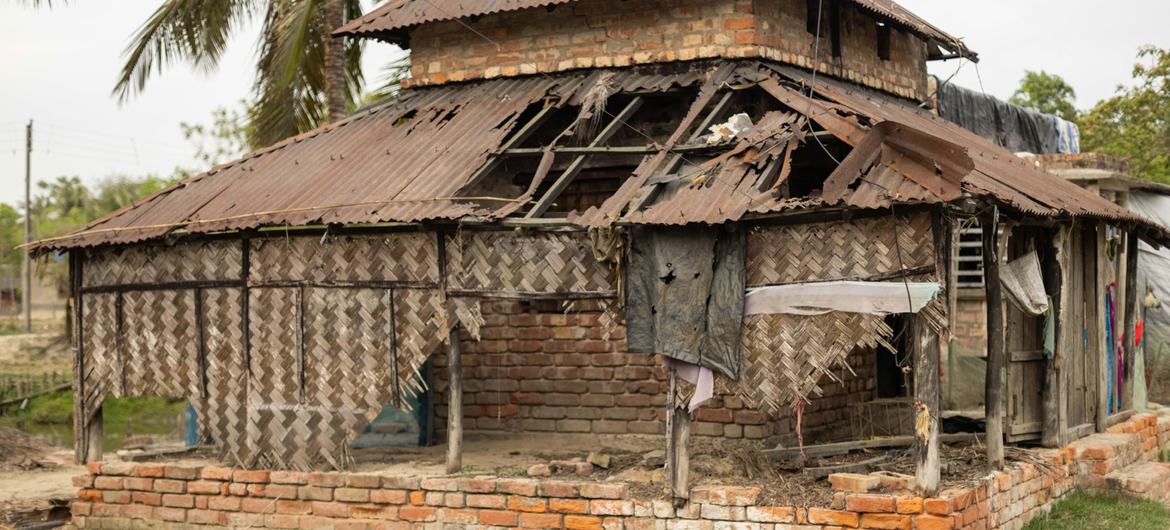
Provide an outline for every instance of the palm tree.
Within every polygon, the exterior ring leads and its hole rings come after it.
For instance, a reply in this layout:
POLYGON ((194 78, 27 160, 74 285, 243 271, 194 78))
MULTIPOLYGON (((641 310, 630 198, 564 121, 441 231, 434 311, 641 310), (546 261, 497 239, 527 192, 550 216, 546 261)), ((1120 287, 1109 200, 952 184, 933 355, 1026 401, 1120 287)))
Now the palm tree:
POLYGON ((249 143, 254 147, 262 147, 344 116, 360 97, 363 81, 360 65, 363 42, 359 39, 333 39, 331 33, 347 21, 361 14, 360 0, 166 0, 138 30, 125 53, 126 61, 113 92, 123 102, 143 90, 149 78, 176 62, 185 62, 204 70, 214 70, 234 32, 258 15, 263 17, 252 103, 249 110, 249 143))

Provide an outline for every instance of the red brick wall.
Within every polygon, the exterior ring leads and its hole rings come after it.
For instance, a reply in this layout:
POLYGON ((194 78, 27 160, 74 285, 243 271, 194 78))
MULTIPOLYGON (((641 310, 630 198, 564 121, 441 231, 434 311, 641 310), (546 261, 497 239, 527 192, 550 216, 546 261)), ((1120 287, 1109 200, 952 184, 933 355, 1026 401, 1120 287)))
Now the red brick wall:
MULTIPOLYGON (((463 356, 465 429, 472 431, 548 432, 611 434, 663 434, 666 378, 655 355, 627 353, 624 327, 615 328, 607 341, 599 312, 587 302, 579 302, 569 314, 547 303, 486 302, 481 305, 485 321, 478 343, 464 332, 460 345, 463 356)), ((836 370, 841 383, 822 380, 823 395, 814 397, 803 418, 805 433, 840 432, 848 425, 848 403, 872 399, 875 383, 875 353, 857 350, 848 359, 855 375, 843 368, 836 370)), ((694 435, 757 439, 789 435, 794 427, 790 413, 771 418, 751 408, 735 395, 719 394, 695 412, 694 435)), ((445 431, 447 384, 446 355, 436 354, 433 365, 436 433, 441 437, 445 431)))
POLYGON ((80 528, 131 528, 182 524, 263 528, 395 528, 438 527, 599 529, 712 528, 765 528, 797 526, 811 530, 831 530, 846 527, 929 530, 1018 528, 1051 509, 1052 504, 1078 483, 1084 486, 1107 486, 1105 474, 1136 462, 1155 462, 1160 451, 1170 445, 1170 420, 1151 414, 1140 414, 1109 429, 1109 434, 1089 436, 1065 448, 1036 451, 1048 465, 1016 462, 962 487, 942 491, 935 497, 922 497, 905 490, 881 494, 836 492, 829 506, 792 506, 765 504, 759 487, 707 486, 692 488, 689 501, 678 508, 670 501, 640 498, 628 484, 486 477, 412 477, 360 474, 253 471, 203 466, 111 463, 90 464, 88 474, 73 478, 79 492, 72 506, 73 523, 80 528))
MULTIPOLYGON (((534 9, 485 16, 464 22, 484 36, 480 36, 457 21, 424 24, 411 31, 412 77, 406 84, 412 86, 587 68, 617 67, 648 63, 682 61, 718 57, 765 57, 811 69, 814 37, 807 29, 805 0, 583 0, 554 10, 534 9)), ((822 19, 819 71, 912 99, 923 100, 927 92, 926 45, 913 35, 896 29, 891 32, 891 58, 884 61, 877 56, 876 21, 849 3, 842 3, 841 58, 832 58, 827 14, 822 19)))

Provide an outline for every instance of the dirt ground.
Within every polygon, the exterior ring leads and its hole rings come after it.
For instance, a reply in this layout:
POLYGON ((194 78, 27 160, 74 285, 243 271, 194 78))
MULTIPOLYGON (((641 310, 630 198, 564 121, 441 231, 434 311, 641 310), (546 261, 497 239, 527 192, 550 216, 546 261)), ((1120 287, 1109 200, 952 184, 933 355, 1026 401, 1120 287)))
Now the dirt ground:
POLYGON ((84 467, 72 464, 72 451, 51 447, 16 430, 0 426, 0 527, 13 527, 24 524, 62 518, 67 515, 68 503, 75 496, 76 488, 72 486, 71 477, 85 473, 84 467))
MULTIPOLYGON (((665 498, 662 471, 664 440, 659 436, 621 435, 575 435, 530 433, 521 435, 470 433, 464 439, 463 476, 525 477, 531 466, 561 462, 583 462, 593 453, 609 456, 609 469, 595 467, 590 475, 554 474, 552 479, 613 481, 630 483, 632 497, 646 499, 665 498)), ((691 446, 691 486, 715 485, 758 486, 762 488, 760 502, 777 505, 828 506, 834 493, 826 479, 803 474, 797 464, 768 458, 759 442, 693 438, 691 446)), ((363 449, 353 451, 354 472, 387 475, 424 477, 445 475, 446 445, 425 447, 363 449)), ((960 486, 986 475, 982 447, 975 444, 943 445, 943 488, 960 486)), ((808 467, 841 465, 879 458, 885 459, 872 470, 884 470, 892 474, 913 475, 915 463, 909 450, 897 449, 859 451, 846 455, 807 460, 808 467)), ((199 454, 164 459, 173 462, 193 464, 208 463, 199 454)))

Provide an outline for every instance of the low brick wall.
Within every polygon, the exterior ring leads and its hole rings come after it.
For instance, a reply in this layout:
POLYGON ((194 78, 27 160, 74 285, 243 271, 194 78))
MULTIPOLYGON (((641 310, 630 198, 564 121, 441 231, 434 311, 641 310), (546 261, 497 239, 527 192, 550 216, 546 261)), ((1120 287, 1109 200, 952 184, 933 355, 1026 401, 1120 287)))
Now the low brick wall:
POLYGON ((193 527, 207 525, 276 528, 433 528, 704 529, 746 529, 801 530, 854 528, 934 530, 938 529, 1021 528, 1027 521, 1048 511, 1054 501, 1078 484, 1095 485, 1110 472, 1129 464, 1152 459, 1170 443, 1170 420, 1143 413, 1113 428, 1111 432, 1087 437, 1065 448, 1036 451, 1048 464, 1014 463, 968 487, 945 490, 937 497, 925 498, 908 494, 835 494, 830 507, 760 506, 760 489, 752 487, 696 487, 689 503, 677 509, 668 501, 636 499, 627 484, 484 477, 450 477, 420 478, 358 474, 254 471, 201 466, 107 463, 89 465, 89 474, 75 478, 79 499, 73 503, 73 523, 82 528, 193 527))

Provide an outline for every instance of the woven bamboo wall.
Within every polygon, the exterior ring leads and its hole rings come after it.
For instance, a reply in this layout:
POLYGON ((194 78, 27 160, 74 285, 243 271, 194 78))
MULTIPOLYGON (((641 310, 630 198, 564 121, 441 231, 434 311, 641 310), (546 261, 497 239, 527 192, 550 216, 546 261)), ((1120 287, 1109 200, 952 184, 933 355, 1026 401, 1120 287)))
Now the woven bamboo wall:
POLYGON ((81 331, 84 354, 78 372, 86 383, 77 409, 88 419, 107 396, 151 395, 190 400, 197 410, 204 439, 217 447, 224 461, 237 466, 292 469, 341 469, 349 466, 348 444, 387 403, 405 407, 412 396, 426 388, 419 368, 446 341, 448 328, 458 322, 475 334, 482 319, 477 291, 507 296, 548 293, 585 292, 602 296, 616 289, 612 270, 595 260, 585 234, 517 234, 481 232, 447 237, 448 281, 461 297, 446 299, 441 291, 439 235, 430 231, 354 236, 220 240, 88 251, 83 258, 81 331))
MULTIPOLYGON (((746 274, 748 287, 851 279, 858 280, 877 276, 894 277, 901 271, 936 267, 936 259, 931 215, 923 213, 908 218, 887 216, 836 222, 755 227, 748 234, 746 274)), ((893 332, 881 316, 832 312, 815 316, 779 315, 751 315, 744 318, 741 340, 741 380, 732 387, 747 402, 764 411, 776 413, 820 393, 819 381, 839 367, 847 367, 846 358, 854 348, 883 346, 893 349, 889 342, 893 332)), ((920 313, 937 330, 947 323, 941 294, 920 313)), ((939 281, 937 273, 919 273, 903 277, 910 281, 939 281)))
POLYGON ((449 288, 453 290, 514 292, 521 293, 611 293, 617 288, 614 270, 595 258, 590 240, 579 233, 563 233, 549 232, 518 235, 507 232, 479 232, 463 231, 447 238, 448 263, 447 268, 449 288))

